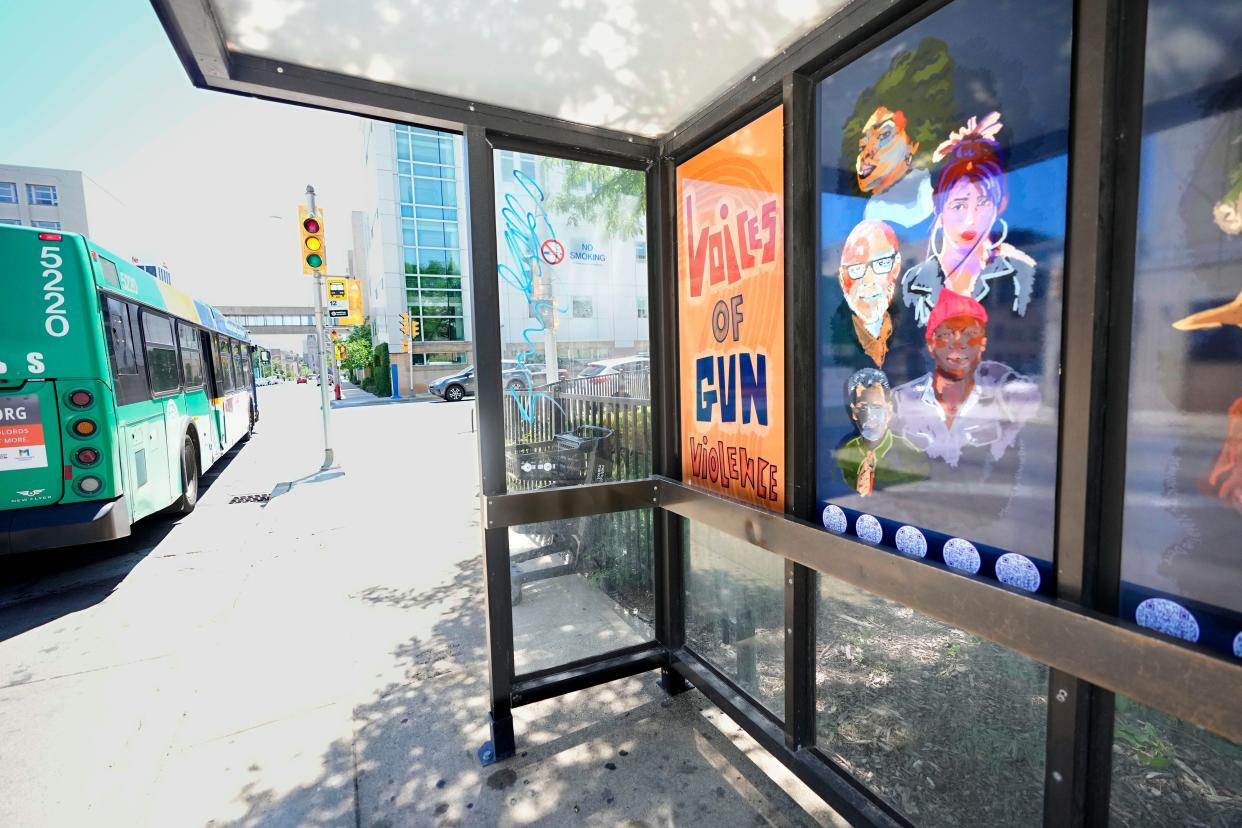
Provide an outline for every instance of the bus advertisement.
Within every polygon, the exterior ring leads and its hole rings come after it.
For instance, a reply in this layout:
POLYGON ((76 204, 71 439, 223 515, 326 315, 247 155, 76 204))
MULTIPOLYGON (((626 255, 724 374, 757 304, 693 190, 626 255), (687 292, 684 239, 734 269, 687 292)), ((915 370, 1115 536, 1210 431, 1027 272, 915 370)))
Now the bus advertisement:
POLYGON ((0 262, 6 318, 0 329, 0 555, 126 537, 133 522, 158 512, 188 513, 197 504, 200 476, 233 446, 248 439, 258 416, 248 332, 212 309, 79 235, 15 226, 0 226, 0 262))

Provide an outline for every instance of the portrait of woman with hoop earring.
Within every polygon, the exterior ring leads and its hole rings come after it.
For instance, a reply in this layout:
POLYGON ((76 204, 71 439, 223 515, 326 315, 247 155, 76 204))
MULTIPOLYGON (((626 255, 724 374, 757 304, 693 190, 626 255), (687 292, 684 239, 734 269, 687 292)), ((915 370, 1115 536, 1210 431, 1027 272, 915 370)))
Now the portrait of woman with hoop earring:
POLYGON ((992 112, 979 121, 974 116, 937 148, 932 157, 934 163, 946 162, 938 175, 933 192, 934 214, 925 261, 907 270, 902 279, 903 304, 913 309, 917 325, 924 327, 943 289, 977 300, 994 315, 1004 312, 1025 316, 1034 285, 1036 260, 1007 242, 1008 225, 1001 216, 1008 204, 1006 176, 995 137, 1002 127, 1000 112, 992 112))

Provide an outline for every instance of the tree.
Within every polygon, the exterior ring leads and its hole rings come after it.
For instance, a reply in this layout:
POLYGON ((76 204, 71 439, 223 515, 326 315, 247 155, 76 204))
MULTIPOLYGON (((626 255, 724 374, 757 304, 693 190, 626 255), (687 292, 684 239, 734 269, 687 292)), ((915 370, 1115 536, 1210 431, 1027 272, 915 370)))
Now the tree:
POLYGON ((645 182, 643 174, 639 171, 582 162, 545 158, 543 162, 545 174, 553 170, 563 170, 565 177, 562 190, 546 199, 548 212, 565 216, 572 226, 587 223, 602 227, 609 238, 630 239, 645 233, 645 182))
POLYGON ((346 349, 346 358, 341 366, 346 370, 351 371, 363 369, 371 364, 373 352, 372 333, 369 321, 354 328, 344 342, 346 349))

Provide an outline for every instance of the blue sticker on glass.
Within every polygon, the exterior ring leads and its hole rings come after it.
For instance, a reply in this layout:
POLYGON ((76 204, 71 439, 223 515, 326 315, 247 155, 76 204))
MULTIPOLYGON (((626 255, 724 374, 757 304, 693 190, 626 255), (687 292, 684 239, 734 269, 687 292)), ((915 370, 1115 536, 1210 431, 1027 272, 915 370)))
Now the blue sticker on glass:
POLYGON ((977 549, 971 542, 960 538, 953 538, 945 543, 943 550, 943 557, 946 564, 953 568, 974 574, 979 571, 981 564, 981 559, 977 549))
POLYGON ((1141 626, 1191 642, 1197 642, 1200 634, 1199 624, 1195 618, 1186 608, 1175 602, 1160 598, 1149 598, 1139 604, 1135 612, 1135 622, 1141 626))
POLYGON ((997 579, 1003 583, 1031 592, 1038 591, 1041 581, 1039 572, 1035 564, 1025 556, 1015 553, 1006 553, 997 560, 995 567, 997 579))
POLYGON ((861 514, 856 521, 855 532, 859 538, 869 543, 876 544, 880 543, 883 535, 881 526, 879 522, 875 517, 868 514, 861 514))
POLYGON ((830 504, 824 508, 822 519, 824 527, 830 531, 837 534, 841 534, 845 532, 847 528, 847 519, 845 514, 841 508, 830 504))
POLYGON ((921 531, 915 527, 906 525, 899 528, 896 533, 896 546, 901 553, 909 557, 922 558, 926 556, 928 548, 927 540, 921 531))
POLYGON ((1234 638, 1233 645, 1233 652, 1235 657, 1242 658, 1242 633, 1240 633, 1234 638))

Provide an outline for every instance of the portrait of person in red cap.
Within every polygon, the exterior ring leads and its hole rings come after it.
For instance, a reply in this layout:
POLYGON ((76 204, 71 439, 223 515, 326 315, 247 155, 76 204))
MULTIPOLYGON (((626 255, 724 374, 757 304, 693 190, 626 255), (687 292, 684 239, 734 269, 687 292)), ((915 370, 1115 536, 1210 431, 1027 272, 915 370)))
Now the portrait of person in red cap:
POLYGON ((971 458, 971 464, 985 468, 1002 459, 1017 441, 1022 428, 1038 409, 1041 399, 1039 389, 1031 380, 1004 364, 986 360, 988 313, 976 299, 945 290, 931 311, 925 333, 927 348, 934 364, 933 371, 894 389, 894 432, 931 457, 956 468, 965 456, 971 458))

